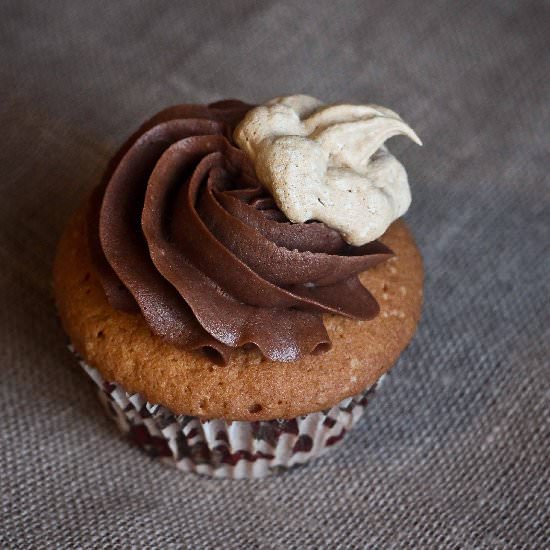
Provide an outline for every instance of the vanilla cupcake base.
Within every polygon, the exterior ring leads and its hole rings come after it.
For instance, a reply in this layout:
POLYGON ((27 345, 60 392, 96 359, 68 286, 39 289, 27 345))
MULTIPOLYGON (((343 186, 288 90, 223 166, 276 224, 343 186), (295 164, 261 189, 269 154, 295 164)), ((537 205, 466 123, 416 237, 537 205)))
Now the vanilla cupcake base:
POLYGON ((128 393, 118 384, 105 381, 97 370, 80 360, 80 365, 96 384, 99 398, 122 432, 132 441, 152 456, 181 470, 221 478, 262 478, 306 462, 323 454, 340 444, 346 434, 360 418, 383 378, 359 395, 345 399, 332 408, 291 419, 281 419, 251 422, 241 421, 226 421, 221 419, 203 420, 193 416, 175 415, 163 406, 147 402, 141 395, 128 393))

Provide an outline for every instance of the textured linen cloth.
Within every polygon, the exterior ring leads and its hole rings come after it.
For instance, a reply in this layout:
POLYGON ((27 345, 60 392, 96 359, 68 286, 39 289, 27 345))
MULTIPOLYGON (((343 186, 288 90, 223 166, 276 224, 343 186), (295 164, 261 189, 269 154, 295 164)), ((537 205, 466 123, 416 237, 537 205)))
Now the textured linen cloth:
POLYGON ((1 392, 0 547, 372 548, 548 548, 550 527, 550 216, 549 147, 550 9, 548 3, 495 1, 452 2, 324 1, 44 2, 14 0, 0 5, 0 188, 0 316, 1 392), (422 150, 404 139, 390 141, 390 147, 409 170, 414 202, 407 218, 422 250, 426 269, 425 311, 417 335, 344 447, 308 466, 267 480, 238 482, 211 480, 183 474, 155 462, 120 438, 66 346, 53 306, 50 271, 56 243, 70 214, 96 183, 111 153, 142 120, 169 104, 234 97, 253 102, 295 92, 309 93, 325 100, 380 103, 399 112, 425 142, 422 150))

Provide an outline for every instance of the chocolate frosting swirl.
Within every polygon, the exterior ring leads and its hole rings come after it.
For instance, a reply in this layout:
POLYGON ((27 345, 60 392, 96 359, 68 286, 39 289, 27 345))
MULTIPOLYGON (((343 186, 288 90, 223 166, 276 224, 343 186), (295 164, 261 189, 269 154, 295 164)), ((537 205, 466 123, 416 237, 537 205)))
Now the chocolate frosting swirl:
POLYGON ((330 340, 323 323, 322 313, 334 313, 357 319, 372 319, 379 311, 377 302, 357 278, 359 273, 387 259, 392 252, 378 240, 357 248, 346 244, 338 233, 322 223, 290 223, 259 183, 248 156, 234 145, 233 129, 252 106, 239 101, 229 100, 206 105, 181 105, 165 109, 143 125, 123 146, 110 163, 102 183, 96 190, 90 203, 89 234, 92 258, 109 301, 115 308, 130 312, 140 312, 153 332, 177 346, 187 349, 204 349, 218 364, 227 362, 233 349, 253 344, 270 360, 293 361, 308 353, 318 353, 330 349, 330 340))

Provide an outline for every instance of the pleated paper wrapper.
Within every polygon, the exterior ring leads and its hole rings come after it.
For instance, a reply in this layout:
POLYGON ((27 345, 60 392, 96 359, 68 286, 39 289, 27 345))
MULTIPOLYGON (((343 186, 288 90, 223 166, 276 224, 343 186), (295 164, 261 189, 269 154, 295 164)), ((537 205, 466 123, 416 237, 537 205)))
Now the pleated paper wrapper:
POLYGON ((95 383, 100 400, 121 431, 132 441, 152 456, 183 471, 221 478, 259 478, 285 471, 319 456, 339 445, 347 433, 360 418, 383 378, 360 394, 343 400, 332 408, 291 419, 279 419, 264 421, 227 421, 222 419, 202 420, 195 416, 176 415, 164 406, 147 402, 141 395, 128 393, 118 384, 105 381, 99 372, 79 358, 79 363, 95 383))

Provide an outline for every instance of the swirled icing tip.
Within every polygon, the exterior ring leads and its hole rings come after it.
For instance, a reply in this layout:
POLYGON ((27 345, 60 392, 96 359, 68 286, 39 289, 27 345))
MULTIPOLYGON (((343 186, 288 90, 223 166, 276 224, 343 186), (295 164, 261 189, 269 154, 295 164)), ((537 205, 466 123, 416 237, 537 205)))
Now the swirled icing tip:
MULTIPOLYGON (((253 106, 233 100, 208 105, 178 105, 161 111, 139 128, 115 155, 89 206, 88 234, 93 262, 110 304, 117 309, 140 314, 152 332, 169 343, 186 350, 203 350, 212 361, 227 364, 235 348, 257 348, 265 358, 275 361, 295 361, 308 354, 327 352, 332 343, 323 321, 323 314, 336 314, 363 320, 373 319, 380 311, 374 296, 360 283, 359 274, 387 260, 393 252, 378 241, 352 251, 337 232, 324 224, 291 224, 256 178, 252 159, 231 140, 235 127, 253 106)), ((318 100, 290 97, 274 107, 307 116, 318 110, 318 100)))
POLYGON ((234 139, 252 160, 258 178, 273 196, 278 206, 291 222, 302 223, 311 220, 318 220, 338 231, 349 244, 359 246, 375 240, 385 232, 390 224, 406 212, 411 201, 407 175, 402 165, 392 156, 384 145, 385 141, 396 135, 405 135, 417 144, 422 145, 420 138, 394 111, 378 105, 326 105, 317 99, 306 95, 294 95, 275 98, 249 111, 234 131, 234 139))

